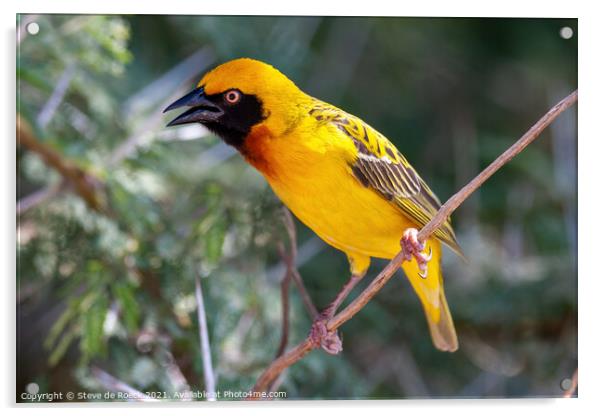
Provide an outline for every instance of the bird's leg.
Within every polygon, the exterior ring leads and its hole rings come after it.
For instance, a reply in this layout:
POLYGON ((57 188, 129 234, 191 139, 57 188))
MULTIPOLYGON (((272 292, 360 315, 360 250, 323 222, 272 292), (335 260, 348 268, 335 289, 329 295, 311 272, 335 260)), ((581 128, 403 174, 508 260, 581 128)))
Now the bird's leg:
POLYGON ((404 231, 401 241, 401 245, 404 253, 405 260, 411 261, 413 256, 416 260, 420 271, 419 274, 422 278, 427 279, 427 265, 432 257, 432 250, 429 246, 429 254, 427 255, 422 252, 425 250, 425 243, 420 242, 417 237, 418 233, 418 230, 414 228, 409 228, 404 231))
POLYGON ((314 321, 310 332, 310 336, 315 346, 320 347, 330 354, 338 354, 342 349, 342 343, 336 331, 329 331, 327 327, 327 322, 335 315, 336 311, 352 290, 362 278, 364 274, 353 274, 347 283, 343 287, 334 300, 330 303, 328 307, 322 311, 314 321))

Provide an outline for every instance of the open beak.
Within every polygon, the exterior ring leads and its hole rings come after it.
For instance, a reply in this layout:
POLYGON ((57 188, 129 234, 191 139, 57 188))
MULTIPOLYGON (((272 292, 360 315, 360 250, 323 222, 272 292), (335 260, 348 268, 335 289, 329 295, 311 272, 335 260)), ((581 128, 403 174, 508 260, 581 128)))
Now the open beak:
POLYGON ((168 123, 167 126, 179 125, 193 123, 200 123, 217 121, 224 113, 222 109, 208 99, 205 94, 203 87, 198 87, 186 95, 169 105, 163 112, 165 112, 182 107, 190 107, 189 109, 168 123))

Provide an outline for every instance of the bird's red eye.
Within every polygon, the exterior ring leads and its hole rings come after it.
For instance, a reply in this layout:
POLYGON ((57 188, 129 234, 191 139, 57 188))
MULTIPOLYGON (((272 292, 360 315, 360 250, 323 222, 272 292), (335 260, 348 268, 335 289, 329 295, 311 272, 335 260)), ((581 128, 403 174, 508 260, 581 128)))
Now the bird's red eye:
POLYGON ((239 91, 235 90, 231 90, 227 92, 226 91, 225 97, 226 101, 231 104, 235 104, 240 101, 241 97, 241 93, 239 91))

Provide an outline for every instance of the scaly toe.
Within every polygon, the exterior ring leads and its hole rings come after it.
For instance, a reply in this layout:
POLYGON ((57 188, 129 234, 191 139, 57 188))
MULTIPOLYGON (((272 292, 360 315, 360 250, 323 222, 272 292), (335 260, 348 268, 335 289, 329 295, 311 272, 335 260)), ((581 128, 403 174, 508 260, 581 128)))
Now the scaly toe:
POLYGON ((338 335, 337 331, 329 332, 326 325, 329 318, 323 314, 313 322, 309 335, 314 347, 324 349, 328 354, 336 355, 342 351, 342 342, 338 335))
POLYGON ((343 350, 342 346, 342 342, 337 333, 336 332, 332 333, 329 333, 323 340, 321 345, 324 350, 331 355, 335 355, 339 353, 343 350))
POLYGON ((411 228, 406 230, 403 234, 402 238, 401 243, 404 249, 405 250, 414 253, 423 251, 426 245, 418 240, 418 232, 415 228, 411 228))
POLYGON ((401 241, 401 244, 404 255, 404 260, 409 261, 415 258, 419 268, 419 274, 423 279, 427 279, 427 263, 431 260, 433 255, 431 247, 429 245, 429 255, 422 253, 426 249, 426 244, 419 241, 418 238, 418 232, 415 228, 411 228, 404 231, 401 241))

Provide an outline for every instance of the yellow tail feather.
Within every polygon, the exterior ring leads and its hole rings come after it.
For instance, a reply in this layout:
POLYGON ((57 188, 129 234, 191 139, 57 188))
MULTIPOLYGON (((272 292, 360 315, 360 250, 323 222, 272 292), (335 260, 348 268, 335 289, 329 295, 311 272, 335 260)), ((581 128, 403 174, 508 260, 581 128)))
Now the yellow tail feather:
POLYGON ((426 314, 432 339, 435 347, 443 351, 453 352, 458 349, 458 341, 452 317, 448 307, 443 288, 441 288, 440 295, 440 318, 438 322, 431 318, 431 316, 426 314))
POLYGON ((428 272, 426 280, 419 275, 419 270, 415 258, 410 262, 404 262, 402 267, 418 296, 423 306, 431 335, 435 347, 441 350, 452 352, 458 350, 458 342, 452 318, 445 296, 440 265, 441 253, 441 246, 438 240, 428 240, 427 243, 426 253, 432 248, 432 257, 428 264, 428 272))

